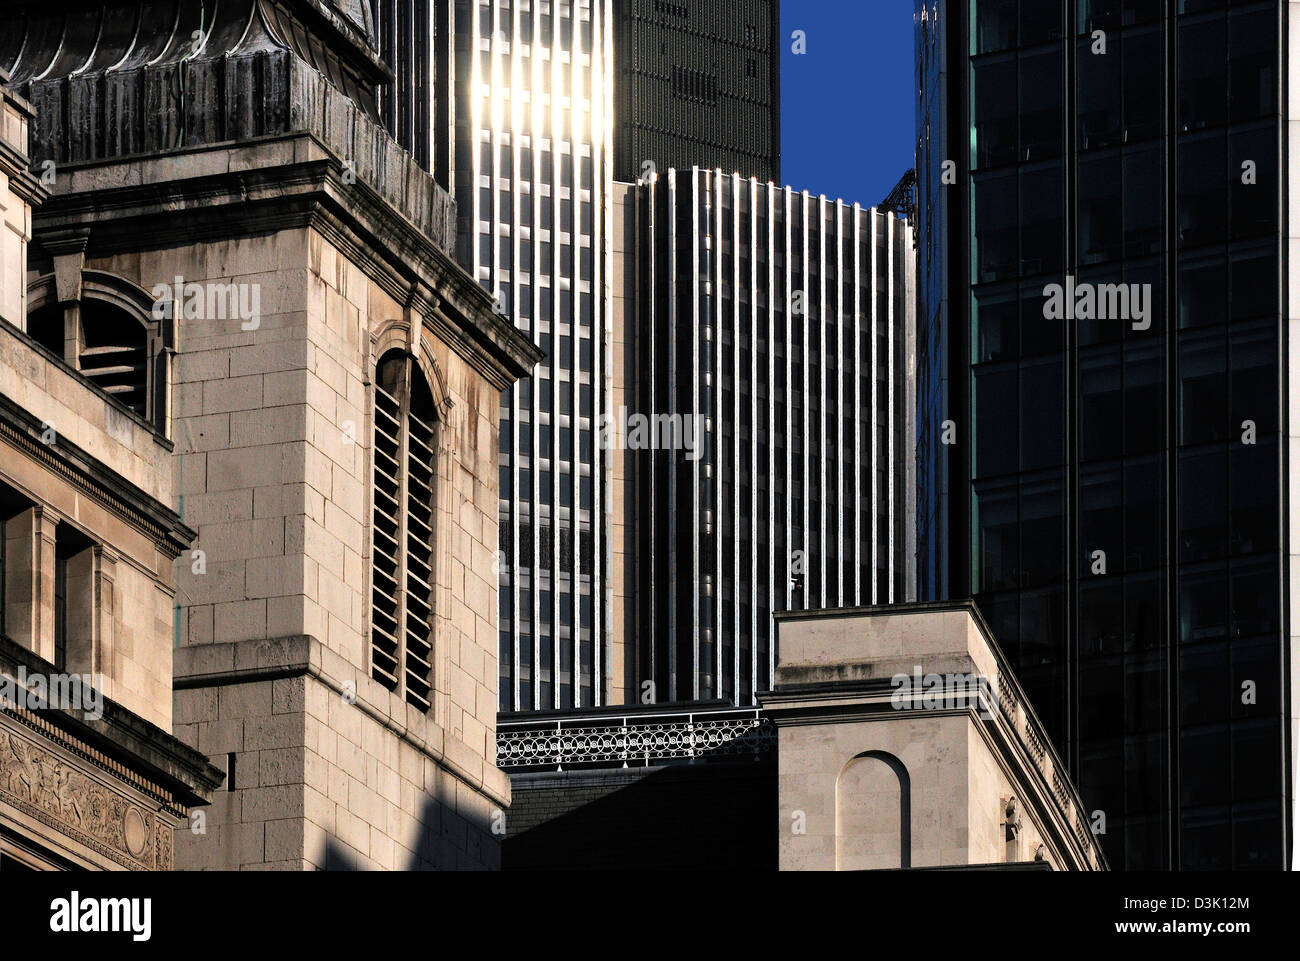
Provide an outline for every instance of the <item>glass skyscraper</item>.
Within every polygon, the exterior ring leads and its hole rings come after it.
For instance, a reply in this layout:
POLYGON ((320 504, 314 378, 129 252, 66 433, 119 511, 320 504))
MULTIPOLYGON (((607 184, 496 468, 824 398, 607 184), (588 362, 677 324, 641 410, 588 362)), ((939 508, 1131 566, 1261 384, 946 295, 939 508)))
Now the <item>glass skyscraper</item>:
POLYGON ((594 707, 603 703, 608 633, 604 620, 607 607, 604 454, 596 442, 596 424, 608 398, 607 236, 612 168, 610 6, 601 0, 462 0, 455 5, 454 116, 454 190, 459 214, 458 253, 462 262, 498 300, 498 309, 532 336, 547 356, 533 374, 502 397, 500 463, 500 709, 505 710, 594 707))
POLYGON ((1287 371, 1282 171, 1285 3, 1212 0, 919 0, 915 8, 918 49, 920 578, 923 598, 974 596, 1071 770, 1113 866, 1132 868, 1279 868, 1288 858, 1290 826, 1286 499, 1287 371))

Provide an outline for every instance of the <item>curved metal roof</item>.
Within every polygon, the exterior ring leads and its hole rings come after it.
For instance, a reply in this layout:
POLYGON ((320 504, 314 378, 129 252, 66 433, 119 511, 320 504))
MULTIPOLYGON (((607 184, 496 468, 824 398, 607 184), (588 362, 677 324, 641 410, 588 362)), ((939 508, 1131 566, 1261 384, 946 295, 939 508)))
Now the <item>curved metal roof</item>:
MULTIPOLYGON (((338 67, 326 65, 321 42, 307 32, 277 4, 256 0, 107 0, 97 3, 86 3, 71 11, 33 3, 21 12, 9 13, 0 34, 0 67, 9 70, 11 84, 176 64, 182 60, 251 54, 275 49, 290 50, 338 82, 338 67)), ((371 43, 373 36, 369 7, 365 0, 307 0, 308 4, 331 10, 371 43)))
POLYGON ((329 4, 354 25, 372 42, 374 37, 369 0, 326 0, 329 4))
POLYGON ((270 47, 291 48, 258 24, 259 0, 137 0, 125 3, 103 3, 68 12, 35 7, 14 16, 19 28, 5 30, 0 38, 0 65, 9 69, 12 84, 165 65, 200 56, 247 53, 270 47))

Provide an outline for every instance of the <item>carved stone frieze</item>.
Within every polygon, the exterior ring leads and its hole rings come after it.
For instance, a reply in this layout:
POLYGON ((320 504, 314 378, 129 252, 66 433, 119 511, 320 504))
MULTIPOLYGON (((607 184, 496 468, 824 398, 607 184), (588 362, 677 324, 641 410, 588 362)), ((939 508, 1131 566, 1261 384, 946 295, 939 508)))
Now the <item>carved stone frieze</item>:
POLYGON ((0 724, 0 807, 8 805, 58 832, 75 845, 80 844, 132 870, 170 870, 172 866, 172 832, 178 819, 173 812, 144 803, 124 785, 119 786, 90 763, 20 727, 0 724))

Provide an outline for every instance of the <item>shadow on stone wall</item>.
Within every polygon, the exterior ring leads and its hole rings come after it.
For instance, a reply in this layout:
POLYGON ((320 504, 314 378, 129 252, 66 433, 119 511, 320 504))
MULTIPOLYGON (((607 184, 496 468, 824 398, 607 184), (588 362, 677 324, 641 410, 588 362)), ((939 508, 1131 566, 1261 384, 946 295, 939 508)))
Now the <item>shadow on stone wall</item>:
MULTIPOLYGON (((432 798, 426 798, 419 819, 422 829, 416 850, 400 870, 409 871, 442 870, 494 870, 500 868, 500 844, 490 833, 490 825, 477 826, 432 798)), ((331 835, 327 838, 319 869, 327 871, 353 871, 370 869, 370 865, 361 859, 352 848, 331 835)))

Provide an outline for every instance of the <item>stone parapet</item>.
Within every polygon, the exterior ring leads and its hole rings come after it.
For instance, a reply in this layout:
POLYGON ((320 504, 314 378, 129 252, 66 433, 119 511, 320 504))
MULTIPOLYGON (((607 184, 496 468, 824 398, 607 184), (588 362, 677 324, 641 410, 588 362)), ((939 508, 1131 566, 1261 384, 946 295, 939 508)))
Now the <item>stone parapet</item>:
POLYGON ((973 605, 968 602, 778 613, 779 642, 775 689, 759 699, 777 726, 783 827, 782 866, 787 869, 935 867, 1043 860, 1059 870, 1105 870, 1106 862, 1087 811, 1006 660, 973 605), (792 817, 804 830, 789 830, 792 817))

